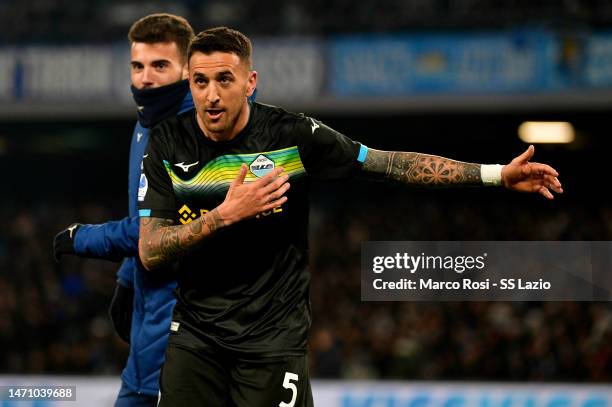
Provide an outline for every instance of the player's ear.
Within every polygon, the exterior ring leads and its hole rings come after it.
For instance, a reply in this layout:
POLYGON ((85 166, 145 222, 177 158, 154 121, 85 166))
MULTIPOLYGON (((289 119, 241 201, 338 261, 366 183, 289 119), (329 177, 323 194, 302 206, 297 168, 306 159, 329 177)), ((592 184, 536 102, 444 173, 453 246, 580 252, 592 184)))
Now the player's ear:
POLYGON ((253 93, 256 88, 257 84, 257 72, 255 71, 250 71, 247 83, 247 97, 249 97, 253 95, 253 93))

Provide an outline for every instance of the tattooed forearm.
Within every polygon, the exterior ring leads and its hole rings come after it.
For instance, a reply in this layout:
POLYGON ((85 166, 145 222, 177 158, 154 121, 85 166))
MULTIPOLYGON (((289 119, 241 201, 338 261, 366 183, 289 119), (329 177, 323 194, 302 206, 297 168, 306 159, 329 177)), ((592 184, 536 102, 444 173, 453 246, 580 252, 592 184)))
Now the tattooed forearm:
POLYGON ((178 259, 195 247, 205 238, 226 225, 216 208, 195 220, 185 225, 174 225, 173 220, 156 218, 141 218, 140 225, 139 254, 141 261, 148 271, 168 264, 178 259))
POLYGON ((214 232, 225 225, 225 223, 222 218, 217 209, 216 208, 206 214, 208 215, 208 220, 207 224, 209 228, 210 232, 214 232))
POLYGON ((453 185, 481 185, 480 164, 466 163, 453 160, 438 156, 409 152, 392 152, 369 149, 363 169, 367 174, 376 177, 390 179, 404 183, 416 185, 436 186, 453 185))

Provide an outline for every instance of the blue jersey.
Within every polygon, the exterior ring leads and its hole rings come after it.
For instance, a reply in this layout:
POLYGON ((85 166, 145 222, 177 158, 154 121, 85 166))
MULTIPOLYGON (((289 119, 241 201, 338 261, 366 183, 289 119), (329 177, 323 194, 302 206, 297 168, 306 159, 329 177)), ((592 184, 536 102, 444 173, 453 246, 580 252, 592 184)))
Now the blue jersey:
MULTIPOLYGON (((129 357, 121 377, 125 385, 135 392, 157 397, 159 389, 159 374, 164 358, 172 312, 175 302, 173 291, 176 284, 173 276, 145 272, 138 259, 139 220, 137 210, 137 203, 143 155, 149 139, 149 129, 138 121, 133 132, 130 150, 128 185, 129 207, 129 216, 119 221, 112 221, 98 225, 82 225, 75 236, 74 246, 75 252, 81 256, 116 260, 125 258, 118 272, 118 283, 134 289, 134 298, 129 357)), ((180 105, 179 114, 193 108, 192 95, 188 92, 180 105)))

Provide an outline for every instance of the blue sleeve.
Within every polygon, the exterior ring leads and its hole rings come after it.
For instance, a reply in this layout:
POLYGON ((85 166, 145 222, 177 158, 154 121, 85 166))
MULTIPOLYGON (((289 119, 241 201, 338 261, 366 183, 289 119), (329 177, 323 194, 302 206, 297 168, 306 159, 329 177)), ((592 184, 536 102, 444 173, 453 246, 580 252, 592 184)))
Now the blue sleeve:
POLYGON ((134 283, 135 259, 132 257, 127 257, 123 262, 120 268, 117 273, 117 279, 118 283, 128 288, 133 288, 134 283))
POLYGON ((78 230, 74 239, 74 250, 77 255, 84 257, 103 259, 117 261, 124 257, 129 257, 138 256, 139 222, 139 216, 127 217, 119 221, 110 221, 103 224, 98 224, 94 225, 88 224, 82 225, 78 230))

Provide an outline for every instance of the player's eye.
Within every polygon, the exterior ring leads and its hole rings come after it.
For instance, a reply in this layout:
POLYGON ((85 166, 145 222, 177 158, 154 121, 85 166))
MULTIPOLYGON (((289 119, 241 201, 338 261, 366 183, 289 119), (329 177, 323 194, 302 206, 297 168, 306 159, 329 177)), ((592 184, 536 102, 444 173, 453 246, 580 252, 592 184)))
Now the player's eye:
POLYGON ((207 83, 207 82, 203 77, 199 76, 198 76, 194 78, 194 83, 198 85, 203 85, 207 83))
POLYGON ((143 68, 142 64, 134 63, 131 64, 132 71, 133 71, 137 72, 142 70, 143 68))
POLYGON ((157 62, 159 63, 155 63, 154 66, 157 70, 162 70, 168 67, 168 63, 164 62, 157 62))
POLYGON ((225 76, 220 77, 219 82, 224 85, 225 85, 229 84, 232 80, 231 76, 227 75, 223 75, 225 76))

